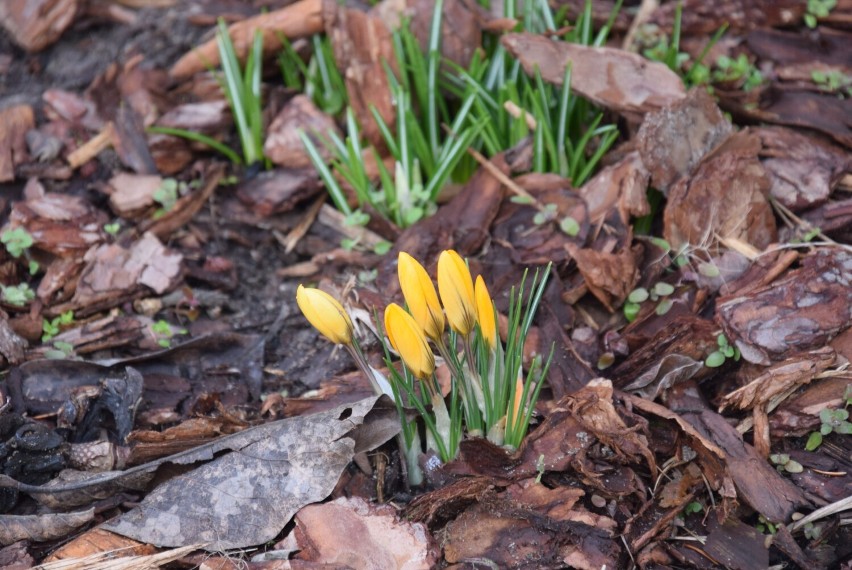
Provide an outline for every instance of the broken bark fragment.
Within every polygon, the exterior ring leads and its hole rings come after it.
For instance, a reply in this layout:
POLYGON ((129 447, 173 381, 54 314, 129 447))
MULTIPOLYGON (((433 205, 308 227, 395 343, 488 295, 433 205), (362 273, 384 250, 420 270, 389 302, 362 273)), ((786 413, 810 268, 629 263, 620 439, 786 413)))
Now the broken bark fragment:
MULTIPOLYGON (((463 0, 445 0, 443 4, 440 47, 442 55, 450 61, 465 68, 469 65, 476 50, 480 48, 482 40, 482 34, 481 21, 484 15, 479 11, 480 6, 476 3, 463 0)), ((407 12, 412 14, 410 26, 419 42, 424 53, 428 51, 428 44, 435 5, 434 0, 417 0, 406 3, 407 12)))
POLYGON ((23 227, 32 236, 34 247, 62 256, 78 254, 101 242, 104 237, 102 227, 108 220, 107 215, 82 198, 67 194, 50 192, 35 198, 15 203, 9 215, 9 227, 23 227))
POLYGON ((852 324, 852 254, 840 249, 820 249, 803 259, 801 268, 790 272, 786 277, 745 295, 721 300, 717 306, 716 318, 730 341, 734 342, 748 362, 766 365, 803 351, 825 344, 852 324))
POLYGON ((527 74, 534 75, 537 68, 545 81, 560 86, 564 79, 566 65, 571 64, 571 90, 605 108, 621 112, 644 113, 662 108, 684 98, 686 94, 681 79, 664 64, 648 60, 639 55, 612 48, 586 46, 551 40, 545 37, 527 33, 503 35, 501 42, 513 56, 519 60, 527 74))
POLYGON ((154 195, 160 188, 163 182, 163 178, 156 175, 143 175, 121 172, 111 178, 106 189, 109 191, 111 209, 119 216, 123 218, 132 219, 148 211, 155 203, 154 195))
POLYGON ((258 215, 264 217, 293 210, 296 206, 317 196, 322 190, 315 170, 311 167, 297 169, 279 169, 261 174, 253 178, 244 181, 237 187, 237 195, 239 199, 254 211, 258 215))
POLYGON ((709 155, 705 156, 689 178, 681 178, 670 191, 664 214, 664 236, 674 250, 686 247, 691 251, 713 250, 714 237, 740 239, 761 250, 776 240, 776 222, 767 197, 769 190, 769 179, 757 156, 760 149, 760 139, 746 130, 731 135, 709 155))
POLYGON ((312 562, 316 564, 345 565, 349 567, 396 568, 403 570, 427 570, 435 566, 439 559, 439 550, 433 538, 422 523, 412 523, 399 520, 395 510, 387 505, 372 505, 358 497, 338 499, 329 503, 305 506, 295 516, 296 528, 279 547, 298 550, 297 559, 312 562))
POLYGON ((277 165, 295 169, 312 167, 312 163, 298 134, 301 129, 313 141, 321 156, 327 161, 332 157, 332 151, 322 142, 330 140, 330 134, 333 133, 342 138, 342 133, 333 119, 318 109, 308 97, 300 94, 289 100, 274 119, 267 130, 264 151, 265 156, 277 165))
POLYGON ((181 269, 182 255, 165 248, 153 234, 148 233, 128 248, 115 243, 102 245, 91 249, 85 255, 86 266, 82 272, 72 301, 54 309, 59 312, 73 310, 79 315, 87 315, 145 294, 146 288, 161 294, 176 286, 181 269))
MULTIPOLYGON (((322 13, 322 0, 301 0, 283 8, 263 13, 236 23, 228 28, 237 55, 241 60, 248 54, 256 32, 260 32, 263 37, 264 53, 277 53, 282 47, 280 36, 291 40, 302 37, 307 37, 322 31, 323 24, 322 13)), ((220 63, 217 41, 213 38, 185 55, 173 65, 170 71, 171 76, 178 79, 184 79, 212 67, 217 67, 220 63)))
POLYGON ((535 508, 516 503, 509 497, 498 497, 493 501, 481 504, 467 510, 447 526, 444 547, 444 559, 450 563, 460 563, 485 558, 501 568, 528 568, 530 559, 535 561, 535 567, 543 569, 571 567, 585 569, 616 568, 620 552, 610 532, 603 528, 596 528, 592 519, 582 522, 554 520, 535 508))
POLYGON ((32 108, 28 105, 17 105, 0 110, 0 182, 9 182, 15 179, 15 167, 20 164, 28 158, 26 140, 26 134, 35 127, 35 116, 32 108))
POLYGON ((587 202, 590 224, 596 225, 606 218, 611 208, 616 208, 622 221, 626 226, 631 217, 640 217, 651 213, 646 194, 650 175, 638 153, 632 151, 617 163, 603 168, 576 192, 587 202))
POLYGON ((0 24, 17 44, 26 51, 35 52, 42 50, 57 40, 73 21, 77 14, 78 6, 78 0, 8 0, 0 3, 0 24))
POLYGON ((723 92, 719 91, 721 106, 737 114, 747 120, 812 129, 828 136, 848 149, 852 147, 852 126, 848 125, 849 105, 848 99, 840 99, 832 94, 815 93, 811 90, 780 89, 773 84, 762 91, 758 107, 743 105, 732 97, 726 97, 723 92))
POLYGON ((843 172, 852 168, 852 161, 846 152, 817 138, 787 128, 777 127, 759 127, 753 131, 761 140, 763 148, 760 153, 763 164, 769 175, 771 184, 770 195, 792 211, 797 212, 823 204, 828 198, 837 180, 843 172))
POLYGON ((590 291, 604 306, 608 311, 612 312, 623 303, 636 284, 639 278, 639 273, 636 260, 636 250, 624 250, 616 252, 597 251, 593 249, 570 247, 568 249, 587 285, 590 291))
POLYGON ((387 75, 387 65, 396 72, 396 60, 391 31, 375 12, 326 1, 323 7, 324 28, 331 42, 337 64, 344 77, 350 106, 361 122, 363 136, 379 149, 384 147, 383 137, 373 115, 373 107, 393 133, 396 123, 396 110, 392 99, 389 79, 387 75))
MULTIPOLYGON (((807 7, 797 0, 721 0, 717 2, 708 3, 703 0, 685 0, 682 5, 681 34, 688 35, 712 36, 724 23, 729 24, 729 32, 735 33, 756 28, 791 26, 800 21, 807 7)), ((665 2, 654 14, 653 21, 666 29, 673 29, 676 6, 665 2)))
POLYGON ((754 424, 754 446, 758 453, 766 459, 769 455, 771 445, 769 435, 768 413, 801 386, 810 382, 819 374, 835 363, 835 351, 828 346, 797 357, 791 358, 768 368, 759 376, 744 386, 723 396, 720 412, 729 406, 742 410, 751 410, 754 424))
POLYGON ((637 146, 645 166, 650 172, 653 186, 665 194, 678 179, 687 174, 699 163, 704 156, 728 137, 733 129, 731 123, 727 121, 705 88, 699 87, 691 90, 684 99, 646 116, 637 134, 637 146))
POLYGON ((92 521, 95 515, 94 507, 84 511, 69 513, 56 513, 33 515, 2 515, 3 524, 0 528, 0 544, 7 545, 25 539, 37 542, 44 542, 64 537, 80 527, 92 521))

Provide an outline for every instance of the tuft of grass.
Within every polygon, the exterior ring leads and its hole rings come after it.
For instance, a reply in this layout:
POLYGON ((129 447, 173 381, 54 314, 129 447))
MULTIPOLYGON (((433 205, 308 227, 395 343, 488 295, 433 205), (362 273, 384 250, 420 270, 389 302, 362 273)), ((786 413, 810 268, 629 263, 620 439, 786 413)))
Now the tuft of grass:
MULTIPOLYGON (((580 186, 592 173, 602 157, 618 137, 617 126, 603 123, 604 115, 584 99, 571 92, 571 66, 566 68, 562 86, 547 85, 537 71, 532 77, 525 75, 516 61, 498 45, 490 55, 477 53, 467 69, 455 68, 455 76, 447 79, 449 87, 458 97, 475 97, 470 120, 484 123, 481 139, 486 154, 493 155, 513 147, 527 136, 533 136, 533 169, 538 172, 552 172, 571 179, 574 186, 580 186)), ((537 33, 555 32, 558 25, 569 30, 557 39, 584 45, 599 46, 604 44, 620 6, 620 1, 614 8, 607 23, 595 34, 592 25, 591 1, 587 1, 573 26, 568 26, 564 13, 554 14, 545 0, 530 0, 525 3, 522 18, 525 30, 537 33)), ((506 3, 505 17, 515 17, 513 3, 506 3)))
POLYGON ((177 136, 207 145, 224 155, 234 164, 251 166, 262 161, 267 168, 271 165, 263 154, 264 131, 262 101, 262 70, 263 38, 261 32, 256 32, 251 49, 246 59, 245 68, 241 67, 225 21, 221 17, 218 22, 217 43, 222 64, 222 73, 218 80, 229 104, 236 126, 242 149, 242 157, 225 145, 209 136, 185 129, 153 126, 148 128, 149 132, 177 136))
POLYGON ((363 143, 360 128, 351 108, 346 111, 347 136, 342 139, 332 132, 325 141, 333 156, 330 165, 325 164, 315 144, 304 133, 300 134, 309 156, 327 188, 336 207, 354 223, 366 223, 369 219, 363 210, 368 206, 389 221, 402 228, 407 227, 434 212, 438 195, 477 138, 483 125, 468 121, 474 100, 471 96, 452 114, 440 90, 438 72, 441 65, 440 42, 441 2, 438 1, 432 22, 428 51, 424 55, 407 23, 393 35, 399 72, 399 77, 386 67, 396 108, 395 129, 385 121, 375 108, 371 110, 393 161, 392 169, 385 165, 376 149, 363 143), (348 204, 341 182, 345 182, 354 192, 360 207, 355 211, 348 204), (379 176, 371 178, 364 165, 365 155, 375 157, 379 176))
POLYGON ((347 95, 345 81, 335 61, 330 41, 327 36, 318 34, 311 37, 313 52, 310 61, 306 64, 283 34, 279 38, 283 47, 278 59, 285 86, 304 93, 316 104, 318 108, 329 115, 336 116, 344 109, 347 103, 347 95))

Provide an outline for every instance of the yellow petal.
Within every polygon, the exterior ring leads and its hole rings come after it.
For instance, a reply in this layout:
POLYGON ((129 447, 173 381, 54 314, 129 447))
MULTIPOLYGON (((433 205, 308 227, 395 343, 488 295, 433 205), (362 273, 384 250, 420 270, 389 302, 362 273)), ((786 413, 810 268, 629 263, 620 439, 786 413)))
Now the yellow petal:
POLYGON ((513 425, 518 425, 519 417, 523 410, 521 408, 524 385, 520 375, 520 373, 516 380, 516 384, 513 404, 512 407, 512 412, 509 417, 513 418, 513 425))
POLYGON ((496 340, 496 322, 493 302, 483 279, 480 274, 476 280, 474 289, 477 313, 477 319, 479 323, 483 339, 487 342, 489 347, 494 349, 496 340))
POLYGON ((399 353, 401 358, 410 371, 418 378, 427 378, 433 373, 435 366, 434 355, 431 350, 421 328, 410 314, 393 302, 385 309, 385 330, 392 346, 399 353))
POLYGON ((438 262, 438 287, 450 326, 462 336, 466 336, 473 328, 476 318, 473 281, 468 268, 463 259, 453 250, 445 250, 440 254, 438 262))
POLYGON ((405 300, 411 314, 424 331, 427 337, 438 340, 443 333, 445 325, 445 318, 434 285, 422 265, 406 252, 400 252, 398 259, 398 277, 405 300))
POLYGON ((296 296, 298 306, 311 325, 332 342, 336 344, 350 344, 352 340, 353 326, 348 314, 340 303, 330 295, 318 289, 305 287, 299 285, 296 296))

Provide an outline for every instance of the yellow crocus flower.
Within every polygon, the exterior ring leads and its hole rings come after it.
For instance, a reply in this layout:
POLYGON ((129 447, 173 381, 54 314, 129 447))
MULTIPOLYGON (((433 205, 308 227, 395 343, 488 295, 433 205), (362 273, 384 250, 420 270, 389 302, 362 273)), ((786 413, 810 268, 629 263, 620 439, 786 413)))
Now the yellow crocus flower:
POLYGON ((494 349, 497 336, 496 322, 493 302, 481 274, 476 279, 474 288, 477 314, 477 319, 479 323, 483 339, 487 342, 489 348, 494 349))
POLYGON ((396 350, 407 367, 416 377, 421 379, 430 377, 434 371, 435 365, 434 355, 429 347, 425 336, 421 328, 412 316, 397 304, 392 303, 385 309, 385 331, 392 346, 396 350))
POLYGON ((306 288, 299 284, 296 296, 296 300, 300 309, 309 322, 324 336, 335 344, 343 344, 347 345, 352 342, 353 326, 349 315, 340 303, 330 295, 316 288, 306 288))
POLYGON ((458 333, 466 337, 473 328, 476 321, 476 313, 473 282, 469 269, 458 253, 453 250, 445 250, 440 254, 438 262, 438 287, 450 326, 458 333))
POLYGON ((410 255, 404 252, 400 252, 398 258, 398 277, 404 297, 412 316, 429 338, 438 342, 443 333, 445 325, 445 318, 434 285, 423 266, 410 255))

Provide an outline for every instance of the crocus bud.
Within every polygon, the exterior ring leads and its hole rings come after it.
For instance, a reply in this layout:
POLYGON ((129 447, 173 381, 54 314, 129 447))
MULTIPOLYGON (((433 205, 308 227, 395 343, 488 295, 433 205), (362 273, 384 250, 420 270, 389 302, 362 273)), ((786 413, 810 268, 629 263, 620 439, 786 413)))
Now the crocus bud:
POLYGON ((476 280, 474 288, 478 323, 479 323, 482 336, 489 348, 494 349, 497 336, 497 332, 494 307, 493 302, 483 279, 480 274, 476 280))
POLYGON ((404 252, 400 252, 398 259, 398 276, 405 301, 412 316, 429 338, 437 341, 442 336, 445 325, 445 318, 434 285, 423 266, 411 256, 404 252))
POLYGON ((463 336, 467 336, 473 328, 476 321, 476 313, 473 282, 469 269, 458 253, 452 250, 445 250, 440 254, 438 262, 438 287, 450 326, 458 333, 463 336))
POLYGON ((311 325, 334 344, 348 344, 352 343, 353 326, 349 315, 340 303, 330 295, 316 288, 306 288, 299 284, 296 296, 298 306, 311 325))
POLYGON ((407 367, 417 378, 428 378, 434 372, 435 366, 434 355, 429 347, 425 336, 421 328, 411 315, 406 312, 403 308, 393 302, 385 309, 385 330, 392 346, 396 350, 407 367))

